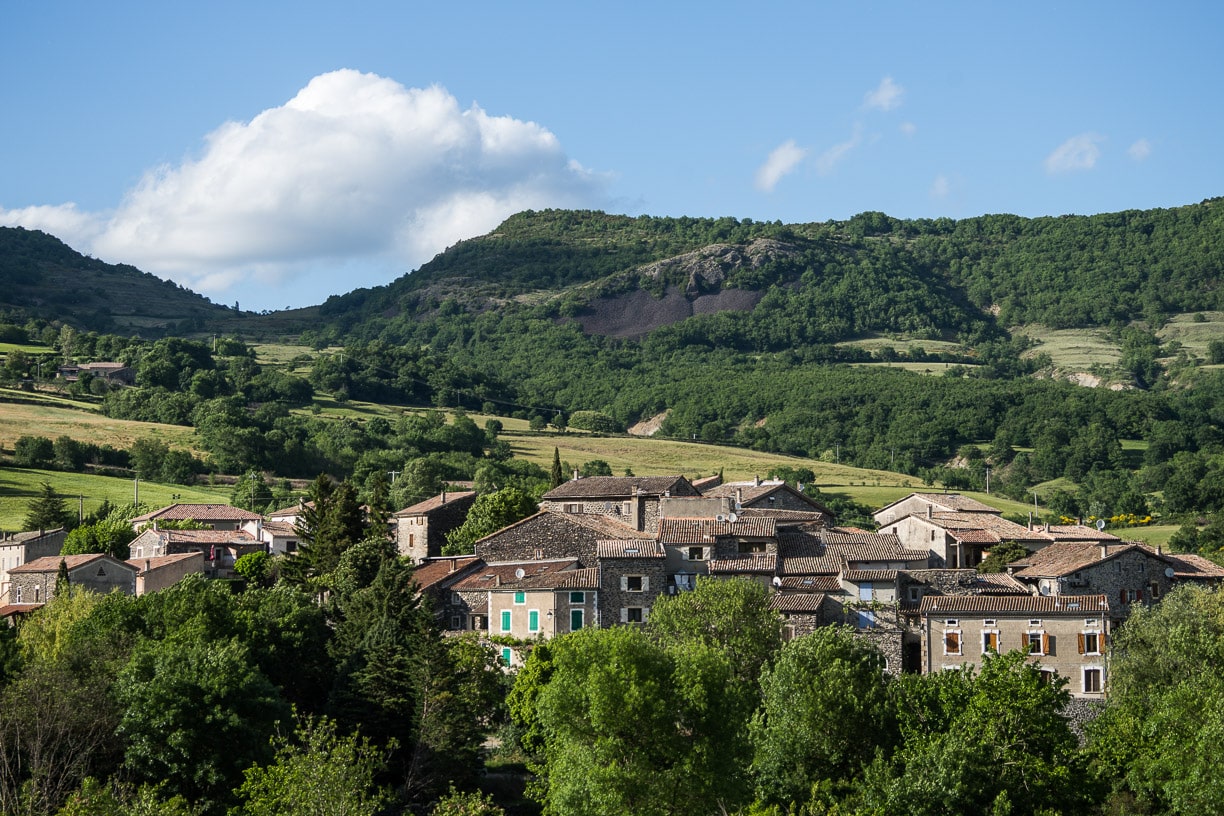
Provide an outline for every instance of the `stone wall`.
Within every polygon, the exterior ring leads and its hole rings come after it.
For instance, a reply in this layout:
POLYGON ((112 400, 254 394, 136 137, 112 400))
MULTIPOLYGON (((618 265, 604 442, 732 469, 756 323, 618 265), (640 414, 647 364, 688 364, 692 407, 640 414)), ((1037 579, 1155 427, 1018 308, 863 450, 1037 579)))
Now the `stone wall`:
POLYGON ((661 593, 665 592, 668 581, 664 558, 617 558, 602 560, 601 565, 601 589, 599 595, 599 607, 600 625, 606 628, 626 621, 621 609, 642 608, 644 622, 661 593), (641 591, 628 588, 633 584, 631 577, 641 578, 641 591))
POLYGON ((564 514, 544 512, 502 530, 476 543, 475 554, 487 562, 494 562, 578 558, 583 568, 596 566, 597 541, 608 537, 567 519, 564 514))

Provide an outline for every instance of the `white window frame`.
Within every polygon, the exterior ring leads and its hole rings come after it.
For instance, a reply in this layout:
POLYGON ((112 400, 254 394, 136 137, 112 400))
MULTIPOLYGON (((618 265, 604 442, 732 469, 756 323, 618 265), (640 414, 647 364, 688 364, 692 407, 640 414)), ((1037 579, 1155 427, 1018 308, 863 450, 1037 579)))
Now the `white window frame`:
POLYGON ((586 605, 585 591, 569 591, 569 603, 572 605, 586 605))
POLYGON ((946 656, 963 656, 964 652, 964 647, 962 633, 961 629, 945 629, 942 631, 943 653, 946 656), (957 648, 956 651, 949 651, 948 646, 948 639, 949 635, 955 636, 957 648))
POLYGON ((518 605, 526 605, 526 595, 525 591, 515 591, 513 595, 513 604, 517 606, 518 605))
POLYGON ((528 609, 528 632, 533 634, 541 631, 541 617, 538 609, 528 609), (534 618, 534 627, 533 624, 533 616, 534 618))
POLYGON ((981 644, 982 653, 984 656, 993 652, 989 645, 989 639, 993 636, 994 642, 993 653, 999 653, 1000 631, 996 628, 983 629, 981 644))
POLYGON ((1093 665, 1082 667, 1081 676, 1081 685, 1082 693, 1089 694, 1102 694, 1104 689, 1105 675, 1103 666, 1093 665), (1095 673, 1098 687, 1095 689, 1089 689, 1088 678, 1091 673, 1095 673))
POLYGON ((647 576, 638 574, 632 575, 625 575, 621 577, 622 590, 626 592, 636 593, 640 593, 648 591, 649 585, 649 580, 647 576), (640 583, 636 589, 630 587, 630 583, 634 578, 640 583))
POLYGON ((508 633, 512 631, 513 625, 512 627, 513 618, 511 610, 501 610, 500 620, 501 632, 504 633, 508 633))

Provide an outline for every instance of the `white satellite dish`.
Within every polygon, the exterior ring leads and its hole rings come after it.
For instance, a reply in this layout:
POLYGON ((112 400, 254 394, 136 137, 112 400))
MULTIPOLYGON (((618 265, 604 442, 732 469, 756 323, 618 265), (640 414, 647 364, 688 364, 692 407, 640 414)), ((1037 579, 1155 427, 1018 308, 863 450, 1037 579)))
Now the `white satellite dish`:
POLYGON ((780 577, 776 576, 772 579, 772 583, 775 588, 779 588, 782 582, 780 577))
POLYGON ((736 513, 731 513, 728 517, 728 522, 734 523, 738 521, 738 517, 736 513))
POLYGON ((1164 572, 1165 576, 1169 578, 1173 578, 1175 574, 1175 571, 1173 567, 1167 567, 1164 572))
POLYGON ((521 568, 517 568, 515 571, 515 577, 518 579, 522 579, 525 575, 525 571, 521 568))
POLYGON ((1096 523, 1096 527, 1099 531, 1103 531, 1106 525, 1106 521, 1103 519, 1098 519, 1096 523))

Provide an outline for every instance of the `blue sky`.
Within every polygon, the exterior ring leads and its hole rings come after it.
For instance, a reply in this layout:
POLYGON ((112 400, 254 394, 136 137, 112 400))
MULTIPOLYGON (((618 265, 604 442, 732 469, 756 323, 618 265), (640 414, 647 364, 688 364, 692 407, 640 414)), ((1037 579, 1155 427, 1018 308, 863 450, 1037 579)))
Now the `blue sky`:
POLYGON ((64 2, 6 3, 0 34, 0 223, 48 230, 79 250, 112 263, 129 263, 246 310, 318 304, 330 295, 392 281, 458 240, 487 232, 508 215, 525 208, 582 207, 634 215, 739 217, 792 223, 845 219, 869 209, 907 218, 1013 213, 1029 217, 1179 206, 1224 194, 1224 47, 1224 12, 1218 4, 906 2, 409 3, 64 2))

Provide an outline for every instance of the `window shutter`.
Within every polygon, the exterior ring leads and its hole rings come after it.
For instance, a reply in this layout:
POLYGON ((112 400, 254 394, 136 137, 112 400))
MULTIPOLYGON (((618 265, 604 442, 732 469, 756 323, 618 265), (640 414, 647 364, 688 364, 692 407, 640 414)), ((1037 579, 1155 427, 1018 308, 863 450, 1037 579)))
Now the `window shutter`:
POLYGON ((1127 603, 1127 592, 1124 588, 1120 592, 1120 601, 1123 605, 1127 603))
POLYGON ((650 615, 651 607, 643 607, 642 618, 643 622, 647 621, 650 615))
POLYGON ((1020 636, 1021 642, 1020 647, 1022 652, 1027 654, 1030 650, 1028 635, 1023 633, 1020 636))
POLYGON ((649 578, 643 575, 642 580, 642 588, 643 592, 649 591, 649 578))
POLYGON ((1042 655, 1048 655, 1052 654, 1050 646, 1051 646, 1051 638, 1049 634, 1043 632, 1041 636, 1042 650, 1042 655))
POLYGON ((623 592, 628 590, 628 577, 623 575, 620 578, 620 588, 623 592))
POLYGON ((1107 635, 1102 632, 1099 636, 1099 641, 1100 645, 1099 650, 1102 654, 1106 651, 1107 641, 1107 635))
POLYGON ((628 609, 623 606, 620 610, 620 623, 628 623, 628 609))
POLYGON ((1140 589, 1136 591, 1136 599, 1139 603, 1143 601, 1143 591, 1144 590, 1140 589))
POLYGON ((1085 640, 1085 636, 1082 632, 1077 635, 1078 641, 1078 651, 1080 655, 1086 654, 1085 640))

